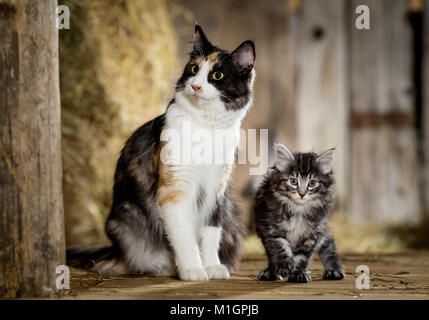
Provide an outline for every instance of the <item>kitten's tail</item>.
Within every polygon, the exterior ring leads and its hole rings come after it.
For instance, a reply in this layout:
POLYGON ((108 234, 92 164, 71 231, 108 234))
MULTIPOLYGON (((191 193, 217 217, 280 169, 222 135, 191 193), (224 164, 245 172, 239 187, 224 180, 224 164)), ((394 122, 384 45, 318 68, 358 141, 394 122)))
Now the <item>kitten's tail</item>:
POLYGON ((94 246, 90 247, 76 246, 71 246, 67 248, 66 254, 67 266, 83 269, 94 272, 98 272, 104 274, 122 274, 126 273, 126 269, 122 259, 120 259, 112 246, 94 246))

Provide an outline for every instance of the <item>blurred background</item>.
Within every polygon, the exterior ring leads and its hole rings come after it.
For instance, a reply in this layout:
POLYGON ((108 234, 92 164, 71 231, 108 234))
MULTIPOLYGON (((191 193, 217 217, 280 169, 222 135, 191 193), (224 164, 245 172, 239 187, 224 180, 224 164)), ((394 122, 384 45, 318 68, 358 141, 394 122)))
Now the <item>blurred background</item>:
MULTIPOLYGON (((128 136, 143 123, 164 112, 190 52, 195 20, 200 24, 211 42, 226 50, 232 50, 244 40, 251 39, 256 43, 256 72, 255 103, 242 125, 246 129, 269 129, 269 149, 273 141, 284 143, 292 150, 321 152, 336 146, 335 171, 337 182, 337 207, 329 224, 341 252, 391 252, 429 248, 429 139, 425 138, 429 132, 429 61, 424 65, 429 57, 429 27, 428 0, 204 0, 63 0, 58 3, 69 6, 71 14, 71 30, 60 30, 60 64, 63 142, 64 198, 67 244, 99 244, 107 242, 104 232, 104 222, 110 210, 114 169, 121 149, 128 136), (370 30, 358 30, 355 26, 357 5, 366 4, 370 10, 370 30)), ((241 209, 248 233, 244 246, 245 253, 262 253, 262 246, 254 233, 249 210, 253 193, 261 177, 249 176, 249 165, 236 165, 232 180, 232 190, 241 209)))

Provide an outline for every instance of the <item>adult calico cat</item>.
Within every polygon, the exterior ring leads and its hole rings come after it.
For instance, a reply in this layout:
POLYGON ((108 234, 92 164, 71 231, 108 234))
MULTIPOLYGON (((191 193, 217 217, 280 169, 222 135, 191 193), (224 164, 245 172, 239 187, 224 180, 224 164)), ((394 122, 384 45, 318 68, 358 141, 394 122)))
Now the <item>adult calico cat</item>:
MULTIPOLYGON (((252 41, 245 41, 231 53, 216 47, 208 41, 200 26, 195 25, 193 50, 181 76, 176 85, 174 97, 164 114, 150 121, 135 131, 125 144, 117 164, 113 194, 113 204, 104 229, 113 245, 106 247, 89 248, 71 247, 67 250, 68 265, 95 270, 110 274, 143 274, 159 276, 172 276, 178 274, 179 279, 193 281, 212 279, 226 279, 238 263, 242 230, 239 212, 229 196, 228 182, 238 141, 241 122, 252 103, 252 87, 254 76, 255 47, 252 41), (210 133, 223 132, 229 143, 221 149, 227 162, 204 163, 166 161, 171 150, 180 150, 185 131, 189 130, 192 135, 202 129, 210 133)), ((202 144, 210 148, 210 137, 199 134, 202 144)), ((188 141, 192 147, 196 142, 188 141)))

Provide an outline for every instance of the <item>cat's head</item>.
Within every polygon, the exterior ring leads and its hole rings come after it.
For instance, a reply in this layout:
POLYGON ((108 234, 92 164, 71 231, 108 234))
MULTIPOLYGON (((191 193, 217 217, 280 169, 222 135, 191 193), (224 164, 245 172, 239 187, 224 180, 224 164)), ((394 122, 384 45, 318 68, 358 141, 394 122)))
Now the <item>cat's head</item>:
POLYGON ((255 59, 255 50, 254 43, 249 40, 242 43, 231 53, 218 48, 210 43, 199 25, 196 25, 194 34, 193 47, 189 60, 176 86, 176 94, 182 95, 195 106, 201 108, 207 108, 217 106, 228 111, 238 111, 248 106, 252 98, 252 84, 254 76, 253 68, 255 59))
POLYGON ((319 155, 313 152, 303 153, 296 152, 292 153, 283 144, 275 144, 276 162, 273 168, 272 178, 275 186, 275 191, 282 200, 290 201, 296 205, 319 205, 332 200, 332 191, 334 182, 332 170, 332 165, 335 148, 333 148, 319 155))

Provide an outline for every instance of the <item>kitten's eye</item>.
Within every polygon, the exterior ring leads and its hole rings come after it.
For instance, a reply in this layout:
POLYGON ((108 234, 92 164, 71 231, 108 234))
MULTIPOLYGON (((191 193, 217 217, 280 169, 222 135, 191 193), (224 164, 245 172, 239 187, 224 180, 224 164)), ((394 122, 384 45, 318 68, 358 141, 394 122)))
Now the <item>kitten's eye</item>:
POLYGON ((309 179, 308 186, 310 187, 314 187, 316 184, 316 180, 312 179, 310 181, 309 179))
POLYGON ((213 73, 213 76, 212 76, 214 80, 221 80, 224 76, 225 75, 221 72, 219 71, 217 71, 213 73))
POLYGON ((193 74, 197 74, 199 70, 199 66, 197 65, 193 65, 191 70, 193 74))
POLYGON ((291 185, 295 186, 298 185, 298 179, 294 178, 290 178, 290 181, 291 185))

